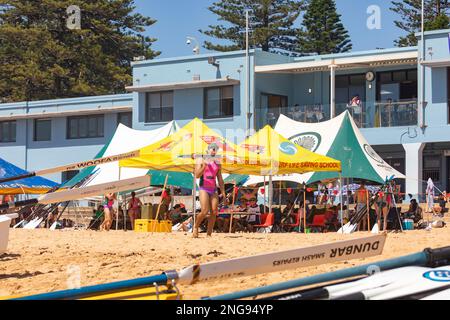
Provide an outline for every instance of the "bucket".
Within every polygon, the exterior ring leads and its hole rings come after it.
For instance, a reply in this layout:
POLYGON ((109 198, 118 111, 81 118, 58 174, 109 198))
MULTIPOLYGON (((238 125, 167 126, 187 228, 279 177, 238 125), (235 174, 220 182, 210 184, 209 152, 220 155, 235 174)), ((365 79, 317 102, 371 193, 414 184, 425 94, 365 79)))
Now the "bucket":
POLYGON ((414 230, 414 221, 411 219, 404 219, 403 223, 402 225, 404 230, 414 230))
POLYGON ((9 230, 11 222, 11 218, 4 216, 0 216, 0 254, 5 252, 7 249, 8 242, 9 236, 9 230))

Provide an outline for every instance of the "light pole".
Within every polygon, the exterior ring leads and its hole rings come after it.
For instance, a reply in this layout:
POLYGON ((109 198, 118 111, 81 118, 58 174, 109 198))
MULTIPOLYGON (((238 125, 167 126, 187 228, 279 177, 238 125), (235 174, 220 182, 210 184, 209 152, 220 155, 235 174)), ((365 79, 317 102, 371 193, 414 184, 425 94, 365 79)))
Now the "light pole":
POLYGON ((421 48, 420 68, 421 72, 421 95, 419 112, 420 120, 420 128, 424 131, 426 126, 425 125, 425 109, 426 105, 425 98, 425 67, 424 65, 426 52, 425 51, 425 41, 424 34, 425 30, 424 4, 424 0, 422 0, 421 3, 421 39, 422 43, 421 48))
POLYGON ((250 111, 250 67, 249 46, 249 9, 245 9, 246 19, 246 71, 246 83, 245 88, 246 100, 247 118, 246 129, 246 133, 247 139, 250 135, 250 119, 252 115, 250 111))
POLYGON ((200 55, 200 48, 198 40, 194 37, 187 36, 186 39, 187 39, 186 42, 187 45, 190 45, 193 40, 195 42, 195 46, 193 50, 194 54, 198 55, 199 53, 200 55))

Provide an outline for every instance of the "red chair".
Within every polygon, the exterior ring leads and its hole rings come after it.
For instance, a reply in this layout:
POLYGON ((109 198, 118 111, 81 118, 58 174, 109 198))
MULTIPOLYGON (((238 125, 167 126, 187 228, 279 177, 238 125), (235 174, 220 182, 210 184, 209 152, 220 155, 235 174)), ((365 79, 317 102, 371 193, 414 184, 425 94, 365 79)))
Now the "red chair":
POLYGON ((295 214, 295 222, 292 224, 286 223, 282 224, 283 229, 287 232, 291 232, 294 228, 299 227, 301 219, 301 216, 303 213, 302 209, 300 209, 300 214, 298 213, 295 214))
POLYGON ((260 216, 260 220, 261 224, 255 225, 252 227, 257 228, 266 228, 274 225, 274 213, 269 213, 267 214, 261 214, 260 216))
POLYGON ((315 215, 313 218, 313 223, 306 225, 312 229, 317 229, 321 232, 327 227, 326 224, 326 219, 325 214, 321 215, 315 215))

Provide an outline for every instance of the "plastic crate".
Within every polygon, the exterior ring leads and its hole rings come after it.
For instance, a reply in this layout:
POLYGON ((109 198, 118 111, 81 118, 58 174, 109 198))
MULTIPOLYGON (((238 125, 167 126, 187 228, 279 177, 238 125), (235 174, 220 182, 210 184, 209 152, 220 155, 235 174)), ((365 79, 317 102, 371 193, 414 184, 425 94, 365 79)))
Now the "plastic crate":
POLYGON ((163 220, 159 221, 150 219, 138 219, 136 220, 135 221, 135 232, 172 232, 172 222, 169 220, 163 220))

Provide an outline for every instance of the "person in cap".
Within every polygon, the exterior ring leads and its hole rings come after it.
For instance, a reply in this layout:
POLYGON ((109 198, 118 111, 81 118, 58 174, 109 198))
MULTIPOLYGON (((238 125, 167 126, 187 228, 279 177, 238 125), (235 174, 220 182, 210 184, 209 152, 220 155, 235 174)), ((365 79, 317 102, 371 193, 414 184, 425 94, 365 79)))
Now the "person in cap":
POLYGON ((221 171, 220 163, 215 158, 219 148, 216 143, 210 143, 207 149, 207 157, 196 157, 195 170, 195 177, 200 179, 199 198, 200 199, 201 211, 196 220, 193 231, 193 237, 197 239, 199 227, 207 215, 209 212, 210 214, 207 230, 207 236, 211 236, 215 223, 218 211, 219 197, 217 190, 219 188, 223 199, 226 198, 224 183, 221 171))
POLYGON ((250 232, 251 232, 255 231, 253 226, 259 224, 260 222, 260 208, 257 203, 257 198, 253 197, 249 199, 249 204, 247 212, 249 213, 248 217, 247 218, 248 228, 250 232))
POLYGON ((184 207, 184 205, 182 204, 176 204, 173 208, 173 209, 169 211, 168 215, 168 219, 172 221, 172 225, 175 225, 182 222, 182 216, 181 214, 184 207))

